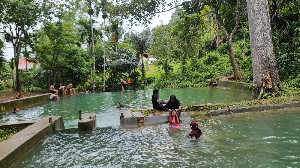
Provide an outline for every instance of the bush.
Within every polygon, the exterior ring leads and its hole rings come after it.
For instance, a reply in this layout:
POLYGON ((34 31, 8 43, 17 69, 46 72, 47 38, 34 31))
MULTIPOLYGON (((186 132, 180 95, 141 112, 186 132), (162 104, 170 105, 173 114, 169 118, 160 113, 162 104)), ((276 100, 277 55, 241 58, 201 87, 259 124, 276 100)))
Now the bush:
POLYGON ((5 85, 3 81, 0 81, 0 91, 5 89, 5 85))
POLYGON ((295 77, 291 77, 284 81, 283 80, 283 84, 285 87, 289 87, 300 88, 300 74, 297 74, 299 75, 295 77))

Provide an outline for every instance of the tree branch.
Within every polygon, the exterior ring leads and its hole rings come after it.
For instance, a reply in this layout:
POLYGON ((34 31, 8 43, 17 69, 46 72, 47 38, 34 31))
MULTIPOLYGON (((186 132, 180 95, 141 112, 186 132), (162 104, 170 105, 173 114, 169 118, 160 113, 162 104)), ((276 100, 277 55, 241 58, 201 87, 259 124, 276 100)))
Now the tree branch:
POLYGON ((240 4, 240 0, 237 0, 237 6, 236 17, 236 21, 235 26, 231 33, 229 38, 232 39, 232 37, 235 33, 237 30, 239 24, 240 18, 241 8, 240 4))
POLYGON ((228 40, 229 36, 228 33, 225 28, 220 21, 220 19, 218 14, 218 10, 216 7, 213 13, 215 14, 216 21, 221 30, 228 40))

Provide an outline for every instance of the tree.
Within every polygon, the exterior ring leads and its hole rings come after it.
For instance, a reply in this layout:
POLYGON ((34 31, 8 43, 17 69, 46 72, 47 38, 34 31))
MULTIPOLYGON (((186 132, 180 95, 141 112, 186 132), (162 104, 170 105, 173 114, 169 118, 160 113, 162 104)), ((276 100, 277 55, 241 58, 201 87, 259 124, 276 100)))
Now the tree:
POLYGON ((140 59, 142 67, 142 78, 143 86, 144 88, 145 76, 145 72, 144 61, 143 59, 145 51, 150 47, 152 41, 150 37, 152 36, 151 33, 152 32, 148 29, 140 33, 134 34, 132 33, 130 36, 131 40, 135 45, 135 46, 137 53, 138 57, 140 57, 140 59))
POLYGON ((181 19, 177 21, 177 23, 173 28, 172 33, 173 39, 176 45, 173 45, 174 49, 174 56, 182 62, 182 73, 185 74, 186 72, 186 68, 187 60, 192 59, 195 63, 195 58, 198 54, 197 53, 199 50, 199 38, 202 33, 203 35, 204 29, 204 22, 201 18, 199 13, 195 13, 186 15, 186 13, 182 11, 180 15, 181 19))
POLYGON ((163 68, 164 69, 166 78, 168 78, 170 75, 170 70, 171 68, 169 64, 172 59, 174 47, 176 46, 175 41, 172 37, 171 34, 170 29, 171 31, 171 26, 167 25, 160 25, 153 29, 153 41, 151 47, 151 54, 153 54, 158 60, 158 64, 160 64, 163 68))
POLYGON ((37 23, 39 18, 42 16, 44 8, 45 7, 43 3, 40 3, 34 0, 18 1, 20 0, 4 0, 0 3, 3 8, 1 8, 1 10, 3 9, 2 14, 2 18, 0 19, 2 23, 8 40, 12 42, 14 50, 14 54, 16 69, 16 90, 20 90, 21 88, 18 68, 19 60, 21 53, 22 43, 22 39, 27 30, 34 27, 37 23))
POLYGON ((2 49, 4 48, 4 43, 0 38, 0 70, 3 65, 5 61, 5 59, 4 56, 3 58, 4 54, 2 49))
POLYGON ((256 98, 260 99, 265 92, 272 92, 278 94, 281 87, 281 81, 280 81, 277 69, 276 64, 275 56, 273 50, 273 46, 270 19, 269 9, 268 4, 268 0, 247 0, 247 5, 249 25, 250 36, 251 46, 252 62, 253 70, 253 81, 254 87, 253 94, 253 98, 256 98))
POLYGON ((239 80, 241 79, 239 70, 238 65, 235 58, 233 44, 233 37, 235 34, 237 30, 240 23, 241 11, 241 5, 240 0, 233 1, 229 0, 225 1, 215 0, 206 0, 200 1, 194 0, 192 1, 183 3, 183 6, 187 13, 191 14, 194 13, 200 13, 203 9, 205 5, 209 6, 212 10, 210 12, 214 14, 214 19, 216 22, 227 42, 230 59, 234 74, 234 79, 239 80), (234 11, 235 9, 235 12, 231 12, 234 11))
MULTIPOLYGON (((239 80, 241 79, 239 69, 234 55, 234 51, 232 41, 233 37, 237 30, 240 20, 241 11, 241 7, 240 0, 237 0, 236 3, 236 10, 234 19, 234 23, 236 23, 232 27, 231 32, 230 30, 225 28, 224 23, 222 23, 222 20, 219 12, 220 10, 220 6, 214 5, 212 5, 214 9, 215 19, 218 25, 226 39, 228 46, 229 53, 232 67, 234 72, 234 79, 239 80)), ((227 21, 232 19, 227 17, 227 21)))
POLYGON ((122 28, 120 26, 122 25, 122 21, 121 23, 118 19, 115 19, 110 21, 111 25, 109 27, 110 30, 108 31, 112 33, 112 38, 114 46, 114 52, 117 52, 118 48, 118 43, 122 33, 122 28))
POLYGON ((300 21, 299 23, 300 15, 300 0, 294 1, 284 1, 272 0, 272 5, 270 6, 271 14, 271 21, 274 38, 273 37, 274 45, 274 50, 276 57, 278 71, 280 78, 284 83, 294 87, 300 87, 300 82, 296 82, 300 80, 300 21))
MULTIPOLYGON (((49 86, 51 82, 56 83, 58 75, 60 74, 63 69, 67 69, 65 63, 74 56, 78 55, 78 52, 76 48, 77 45, 81 45, 78 43, 76 34, 74 32, 73 25, 70 23, 63 23, 59 21, 55 23, 50 23, 48 22, 44 24, 44 26, 38 34, 38 37, 35 42, 34 49, 36 52, 36 57, 41 64, 42 68, 47 71, 48 81, 49 86)), ((81 66, 77 68, 82 68, 81 66)))

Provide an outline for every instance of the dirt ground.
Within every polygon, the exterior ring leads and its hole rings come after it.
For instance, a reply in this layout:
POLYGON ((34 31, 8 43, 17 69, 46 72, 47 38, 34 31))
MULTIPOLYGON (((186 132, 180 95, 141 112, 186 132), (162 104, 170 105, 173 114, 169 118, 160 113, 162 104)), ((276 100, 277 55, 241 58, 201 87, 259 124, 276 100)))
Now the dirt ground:
MULTIPOLYGON (((3 101, 11 100, 15 99, 18 94, 18 92, 14 91, 0 91, 0 102, 5 102, 3 101)), ((23 94, 25 97, 36 96, 34 95, 44 94, 43 92, 23 92, 23 94)))

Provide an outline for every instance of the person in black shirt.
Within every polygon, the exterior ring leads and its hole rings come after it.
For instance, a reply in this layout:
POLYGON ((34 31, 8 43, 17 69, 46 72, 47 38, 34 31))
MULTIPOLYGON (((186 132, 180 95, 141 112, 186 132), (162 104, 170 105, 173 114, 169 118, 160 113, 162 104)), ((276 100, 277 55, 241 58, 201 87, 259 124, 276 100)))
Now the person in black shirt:
POLYGON ((166 105, 168 107, 170 114, 169 112, 169 116, 171 116, 171 112, 174 110, 176 111, 178 118, 180 118, 181 110, 181 106, 180 102, 176 97, 175 95, 171 95, 170 98, 170 99, 166 105))
POLYGON ((153 91, 152 100, 153 108, 159 110, 163 110, 167 108, 167 107, 164 101, 160 100, 159 99, 159 91, 158 89, 154 89, 153 91))
POLYGON ((121 102, 117 102, 116 108, 123 108, 125 107, 121 104, 119 103, 121 102))
POLYGON ((19 110, 19 108, 14 108, 14 112, 11 113, 16 114, 19 110))

